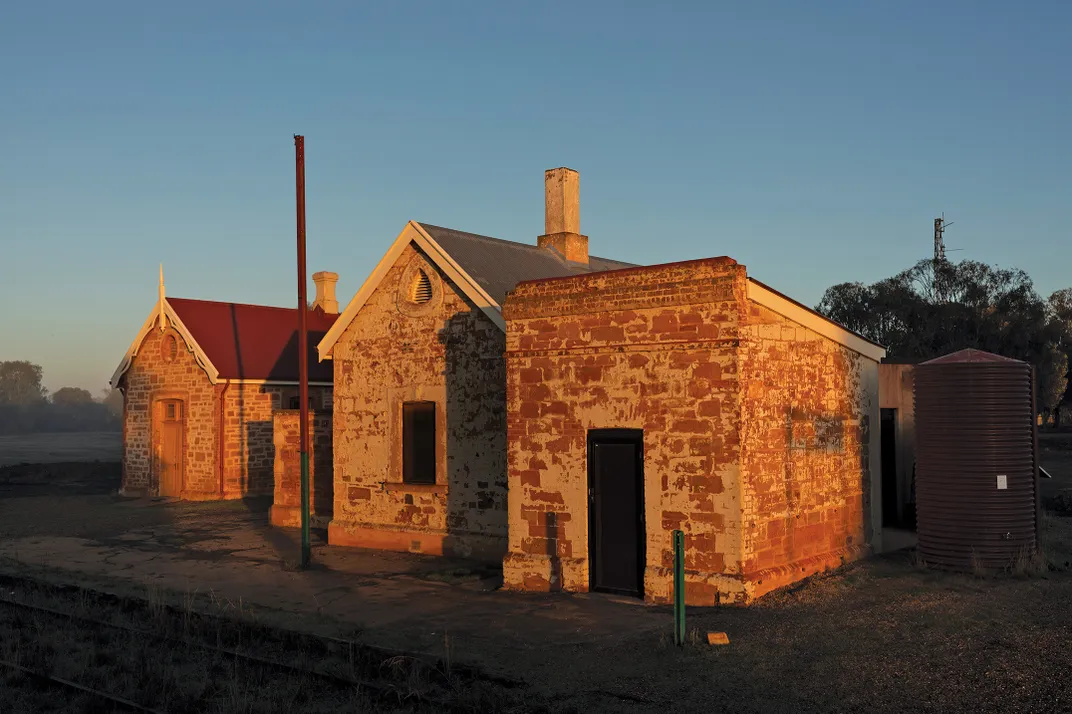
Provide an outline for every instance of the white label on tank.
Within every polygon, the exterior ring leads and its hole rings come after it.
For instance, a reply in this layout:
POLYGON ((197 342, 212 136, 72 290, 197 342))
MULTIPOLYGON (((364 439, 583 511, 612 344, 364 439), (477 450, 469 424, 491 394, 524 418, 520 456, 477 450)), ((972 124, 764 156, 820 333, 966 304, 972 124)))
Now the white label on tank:
POLYGON ((1000 490, 1007 490, 1007 475, 997 475, 997 488, 1000 490))

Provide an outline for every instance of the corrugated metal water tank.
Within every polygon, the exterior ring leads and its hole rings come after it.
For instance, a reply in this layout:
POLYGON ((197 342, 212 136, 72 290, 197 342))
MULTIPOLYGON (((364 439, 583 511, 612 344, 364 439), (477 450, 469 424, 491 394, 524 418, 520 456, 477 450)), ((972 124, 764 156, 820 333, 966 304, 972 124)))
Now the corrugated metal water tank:
POLYGON ((926 563, 958 569, 1000 569, 1012 566, 1018 557, 1034 555, 1037 548, 1037 470, 1035 446, 1033 376, 1030 364, 977 350, 964 350, 917 365, 914 391, 917 438, 917 525, 919 554, 926 563))

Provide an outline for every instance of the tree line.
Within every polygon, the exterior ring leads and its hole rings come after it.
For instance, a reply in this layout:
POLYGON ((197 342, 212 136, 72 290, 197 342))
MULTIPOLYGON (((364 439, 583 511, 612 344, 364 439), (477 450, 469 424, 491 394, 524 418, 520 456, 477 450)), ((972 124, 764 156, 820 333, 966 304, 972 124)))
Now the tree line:
POLYGON ((840 283, 827 289, 817 311, 887 348, 889 360, 920 362, 966 348, 975 348, 1028 362, 1035 366, 1038 410, 1043 419, 1060 427, 1062 412, 1072 405, 1072 391, 1069 387, 1069 358, 1072 353, 1072 288, 1060 289, 1044 300, 1035 290, 1030 277, 1020 269, 1004 269, 969 260, 958 262, 925 259, 903 272, 870 285, 857 282, 840 283))
POLYGON ((87 390, 75 387, 63 387, 50 394, 42 383, 43 371, 41 367, 28 361, 0 361, 0 434, 16 434, 49 432, 112 431, 121 429, 123 398, 118 389, 106 389, 96 398, 87 390))

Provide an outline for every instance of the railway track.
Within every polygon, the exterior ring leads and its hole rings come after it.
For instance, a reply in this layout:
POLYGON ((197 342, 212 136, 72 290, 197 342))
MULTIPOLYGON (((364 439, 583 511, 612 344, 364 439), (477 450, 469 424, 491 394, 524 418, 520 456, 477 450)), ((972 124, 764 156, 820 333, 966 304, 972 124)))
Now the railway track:
POLYGON ((0 660, 0 667, 10 670, 43 682, 48 685, 78 692, 82 694, 87 694, 99 700, 109 701, 129 711, 149 712, 156 714, 157 710, 147 708, 127 699, 117 696, 61 678, 56 677, 4 660, 0 660))
MULTIPOLYGON (((82 598, 81 605, 98 600, 138 619, 163 621, 157 629, 76 614, 60 608, 0 595, 0 623, 13 627, 32 644, 33 631, 63 631, 65 636, 80 637, 85 641, 108 643, 108 636, 97 633, 118 632, 132 641, 150 642, 189 660, 223 662, 234 668, 267 670, 303 682, 317 682, 339 692, 341 696, 358 696, 391 708, 402 706, 439 711, 473 711, 473 707, 457 703, 458 688, 471 684, 474 671, 459 667, 460 675, 413 655, 366 647, 349 640, 283 631, 108 595, 70 586, 54 586, 27 578, 3 576, 0 582, 28 594, 60 601, 73 595, 82 598), (214 626, 217 640, 221 638, 219 627, 235 628, 228 635, 243 639, 243 626, 273 634, 279 639, 265 647, 308 660, 345 667, 364 676, 348 676, 313 666, 306 667, 206 640, 214 626), (427 691, 417 691, 406 682, 418 676, 427 691), (183 634, 168 632, 182 627, 183 634), (45 620, 58 624, 49 627, 45 620)), ((156 711, 148 706, 67 678, 58 677, 47 667, 34 667, 0 658, 0 667, 46 682, 49 686, 60 687, 111 702, 113 706, 130 711, 156 711)), ((521 683, 502 679, 498 686, 514 687, 521 683)), ((98 644, 86 645, 96 651, 98 644)), ((247 640, 256 640, 247 633, 247 640)))

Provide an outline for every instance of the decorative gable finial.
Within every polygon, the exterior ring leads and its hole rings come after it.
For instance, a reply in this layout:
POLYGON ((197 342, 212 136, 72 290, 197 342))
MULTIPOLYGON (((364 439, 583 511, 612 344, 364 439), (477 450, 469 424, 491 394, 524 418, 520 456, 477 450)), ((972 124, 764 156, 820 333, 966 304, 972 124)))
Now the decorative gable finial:
POLYGON ((159 320, 161 333, 165 330, 167 325, 164 307, 165 301, 165 290, 163 268, 161 262, 159 272, 159 320))

